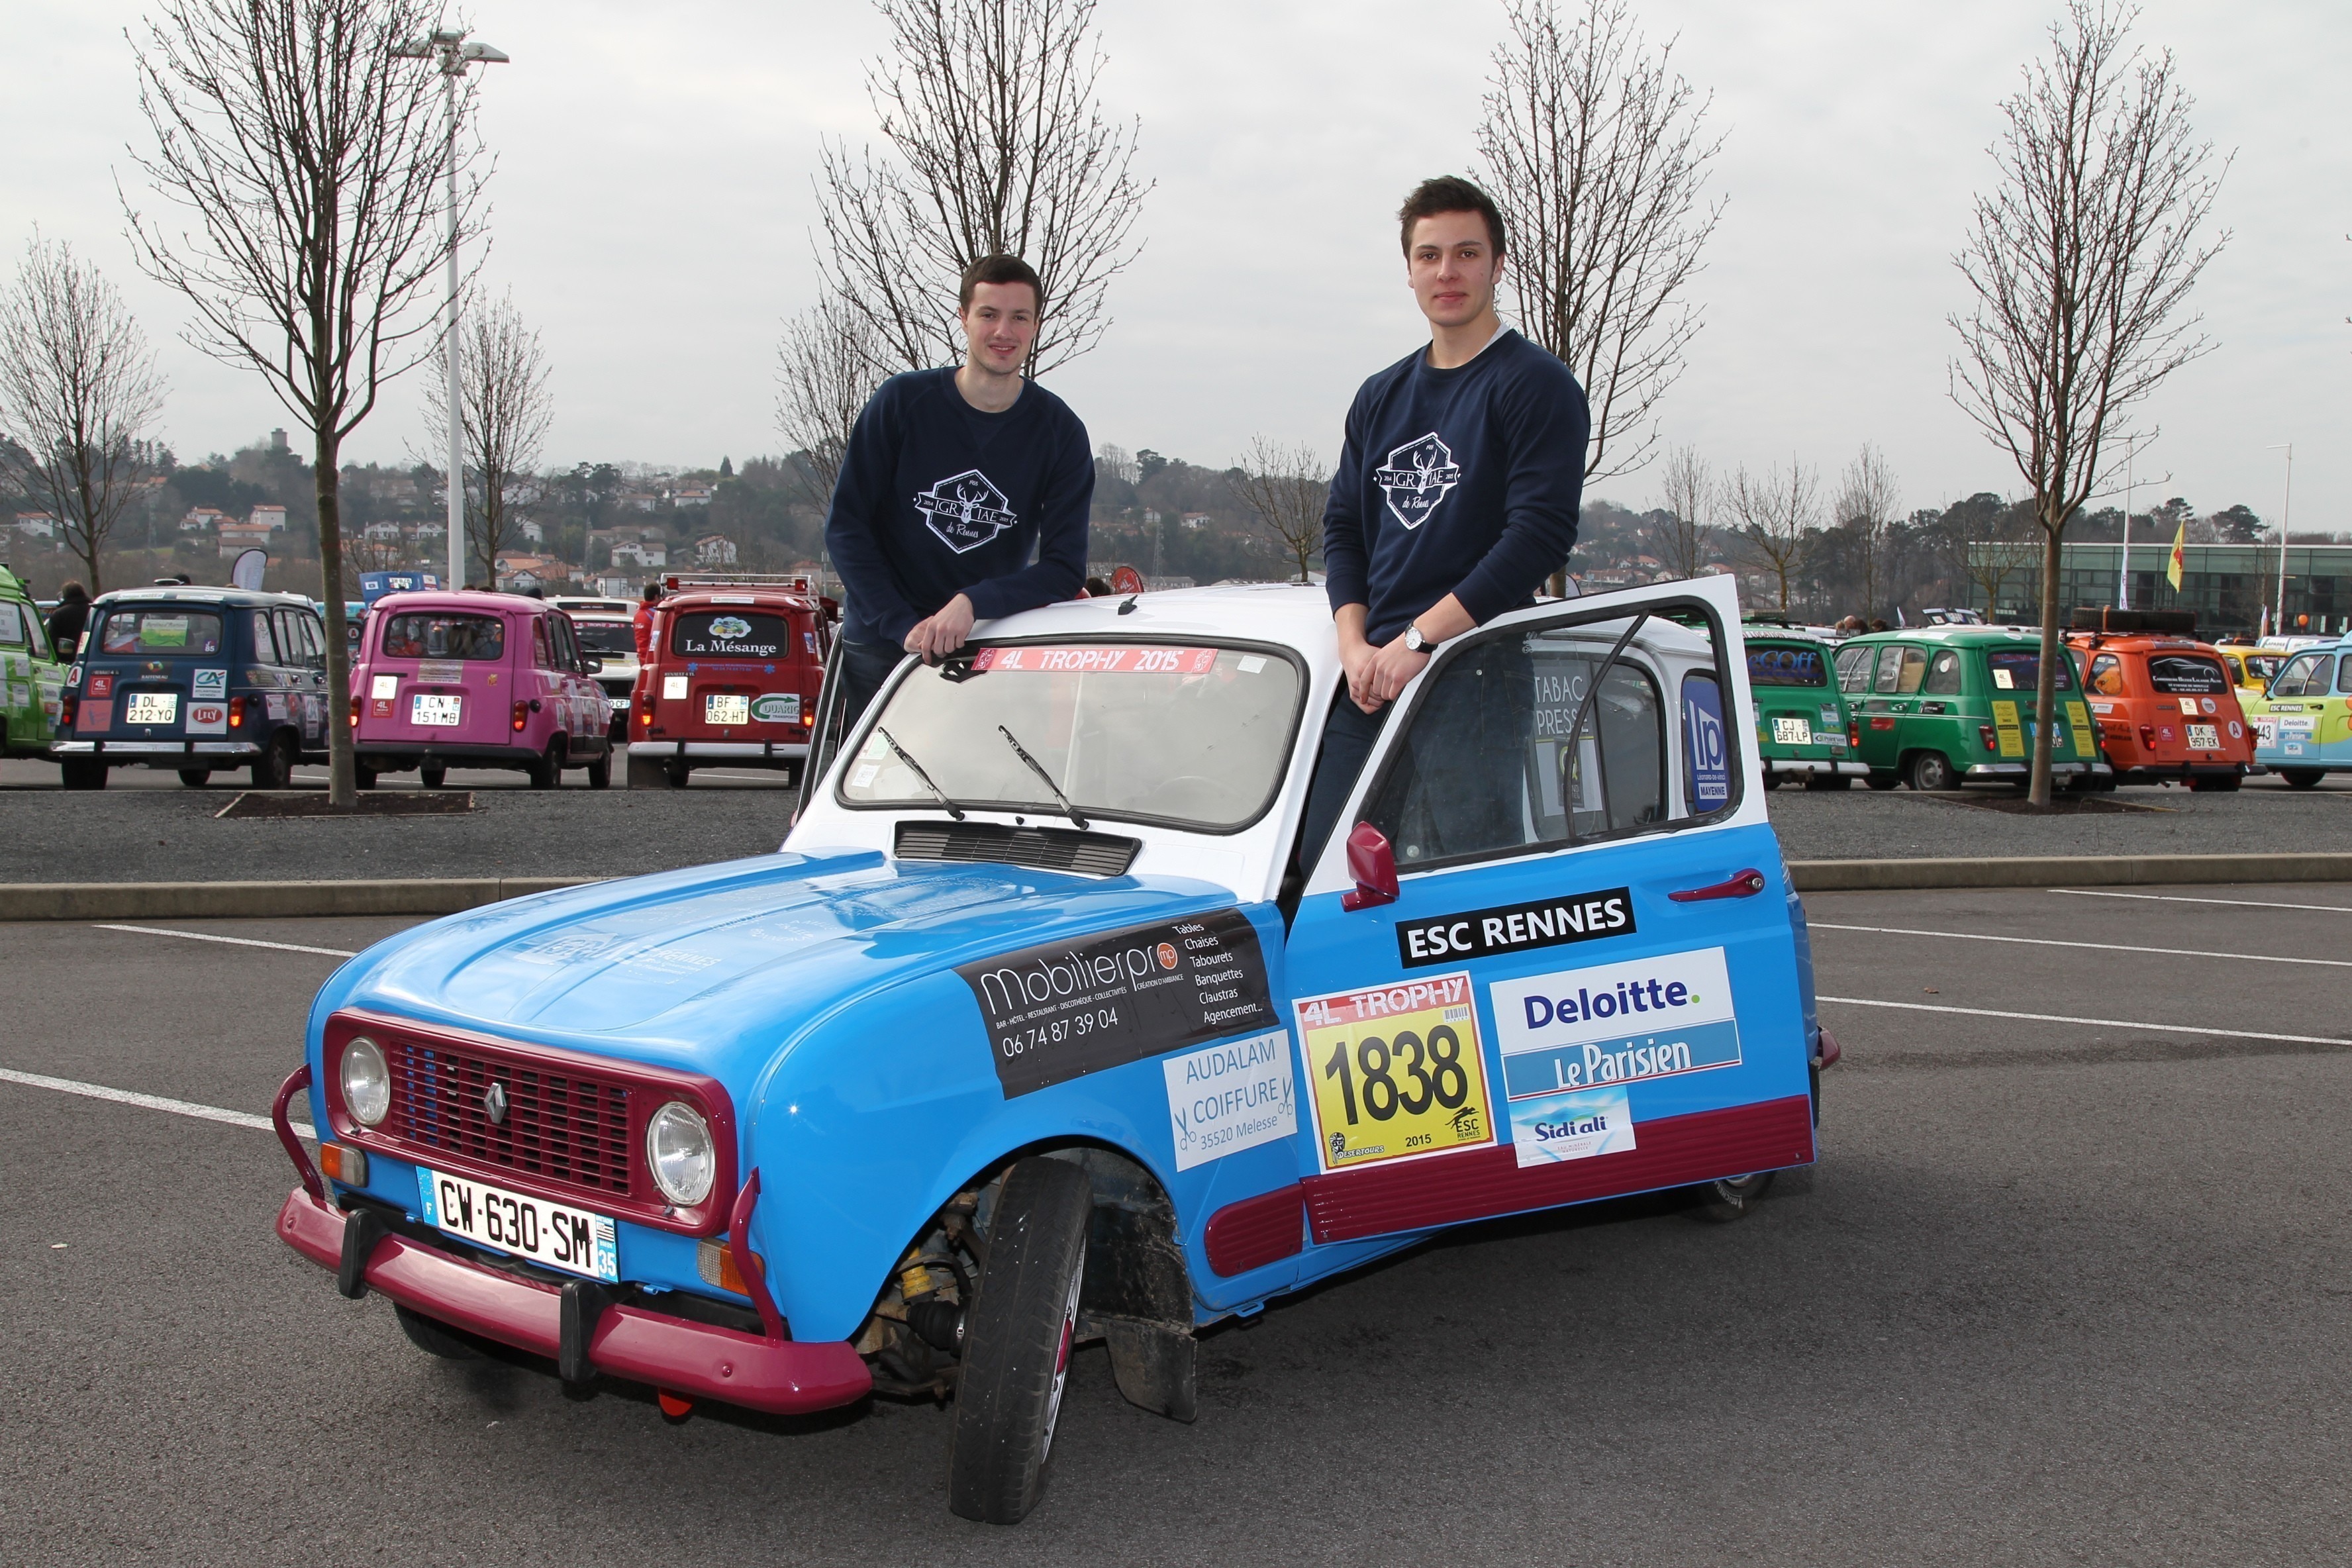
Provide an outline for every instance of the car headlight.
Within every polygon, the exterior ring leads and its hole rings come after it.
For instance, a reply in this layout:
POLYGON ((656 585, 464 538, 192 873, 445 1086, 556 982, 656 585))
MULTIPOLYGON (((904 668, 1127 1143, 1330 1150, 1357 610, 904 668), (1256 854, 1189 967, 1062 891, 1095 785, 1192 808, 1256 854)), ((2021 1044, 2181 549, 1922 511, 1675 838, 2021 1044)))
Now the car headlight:
POLYGON ((709 1124, 699 1112, 685 1102, 673 1100, 661 1106, 649 1120, 646 1136, 646 1153, 656 1183, 673 1204, 685 1206, 698 1205, 709 1195, 716 1175, 716 1152, 709 1124))
POLYGON ((382 1122, 388 1112, 391 1096, 388 1069, 382 1049, 368 1037, 357 1036, 343 1047, 340 1068, 341 1086, 344 1106, 359 1122, 373 1127, 382 1122))

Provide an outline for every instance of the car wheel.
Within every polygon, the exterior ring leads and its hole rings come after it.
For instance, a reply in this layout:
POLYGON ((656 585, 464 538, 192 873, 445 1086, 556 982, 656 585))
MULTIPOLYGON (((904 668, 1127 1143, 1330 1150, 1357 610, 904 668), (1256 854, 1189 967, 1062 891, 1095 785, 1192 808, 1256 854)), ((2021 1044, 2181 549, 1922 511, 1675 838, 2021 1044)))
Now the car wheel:
POLYGON ((184 768, 178 770, 178 777, 184 786, 192 788, 203 788, 207 785, 211 773, 211 770, 197 768, 184 768))
POLYGON ((558 744, 551 741, 547 750, 539 759, 525 767, 530 786, 534 789, 552 789, 560 787, 562 759, 558 744))
POLYGON ((664 775, 668 787, 679 789, 687 787, 692 770, 690 765, 682 761, 672 761, 664 764, 664 775))
POLYGON ((2279 774, 2290 787, 2300 790, 2310 789, 2319 784, 2324 776, 2324 770, 2304 768, 2278 769, 2279 774))
POLYGON ((373 790, 377 785, 379 775, 375 768, 364 763, 355 760, 353 769, 354 785, 359 790, 373 790))
POLYGON ((2238 791, 2242 784, 2241 776, 2233 773, 2223 775, 2193 775, 2189 781, 2192 793, 2227 793, 2238 791))
POLYGON ((63 787, 71 790, 102 790, 107 786, 108 768, 106 764, 92 758, 70 757, 60 763, 63 787))
POLYGON ((586 769, 589 784, 592 789, 602 790, 608 788, 611 783, 612 770, 612 761, 609 750, 588 763, 586 769))
POLYGON ((282 790, 290 787, 292 773, 299 760, 295 740, 290 732, 281 731, 271 738, 261 755, 251 765, 252 784, 256 790, 282 790))
POLYGON ((438 789, 444 786, 446 775, 446 764, 428 763, 419 765, 420 784, 426 789, 438 789))
POLYGON ((630 754, 626 763, 625 784, 630 790, 646 790, 666 787, 667 781, 664 763, 655 758, 630 754))
POLYGON ((1895 773, 1874 771, 1866 775, 1864 782, 1871 790, 1883 792, 1895 789, 1901 781, 1895 773))
POLYGON ((1776 1173, 1768 1171, 1702 1184, 1692 1190, 1699 1199, 1693 1212, 1696 1217, 1715 1223, 1727 1223, 1745 1217, 1759 1202, 1771 1184, 1776 1173))
POLYGON ((403 1305, 395 1303, 395 1313, 401 1328, 410 1342, 419 1349, 442 1359, 459 1361, 478 1359, 481 1353, 478 1346, 459 1331, 403 1305))
POLYGON ((1924 750, 1914 756, 1909 770, 1909 784, 1916 792, 1948 792, 1960 788, 1958 774, 1948 758, 1939 752, 1924 750))
POLYGON ((950 1508, 961 1517, 991 1523, 1014 1524, 1033 1510, 1042 1496, 1074 1342, 1092 1204, 1085 1171, 1065 1161, 1031 1157, 1012 1166, 998 1197, 984 1264, 969 1317, 950 1443, 950 1508))

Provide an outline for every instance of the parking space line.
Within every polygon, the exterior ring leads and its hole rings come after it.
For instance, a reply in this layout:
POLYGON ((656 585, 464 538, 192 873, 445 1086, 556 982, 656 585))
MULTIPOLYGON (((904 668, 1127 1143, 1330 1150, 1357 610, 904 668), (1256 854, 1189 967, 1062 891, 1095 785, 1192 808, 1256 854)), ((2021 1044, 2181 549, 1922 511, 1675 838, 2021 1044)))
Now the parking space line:
POLYGON ((2171 901, 2225 906, 2352 913, 2352 906, 2317 905, 2262 900, 2234 900, 2171 895, 2155 895, 2088 889, 2050 889, 2051 892, 2069 895, 2161 901, 2171 901))
POLYGON ((2063 1023, 2111 1028, 2147 1030, 2210 1037, 2227 1037, 2289 1043, 2352 1047, 2352 1039, 2301 1036, 2182 1025, 2170 1025, 1871 999, 1819 995, 1816 1001, 1844 1005, 2021 1020, 2063 1023))
POLYGON ((357 956, 356 952, 216 934, 125 924, 96 923, 93 929, 155 935, 196 941, 348 958, 357 956))
MULTIPOLYGON (((0 1068, 0 1080, 266 1131, 274 1131, 270 1118, 98 1085, 0 1068)), ((307 1123, 293 1121, 290 1124, 299 1137, 316 1141, 315 1130, 307 1123)))
POLYGON ((1935 938, 2088 949, 2104 952, 2207 957, 2219 959, 2345 967, 2352 967, 2352 961, 2334 960, 2090 942, 1953 931, 1838 924, 1808 920, 1808 929, 1918 936, 1935 938))

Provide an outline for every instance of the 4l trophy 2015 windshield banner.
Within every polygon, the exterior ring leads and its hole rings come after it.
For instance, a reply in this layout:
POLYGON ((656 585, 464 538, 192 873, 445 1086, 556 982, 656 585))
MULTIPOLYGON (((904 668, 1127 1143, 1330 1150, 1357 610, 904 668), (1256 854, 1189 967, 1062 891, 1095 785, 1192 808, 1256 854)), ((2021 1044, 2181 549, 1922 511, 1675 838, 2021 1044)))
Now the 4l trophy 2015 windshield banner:
POLYGON ((1277 1023, 1256 932, 1240 910, 1229 909, 1030 948, 957 967, 987 1023, 997 1075, 1008 1099, 1108 1068, 1243 1033, 1265 1030, 1277 1023))

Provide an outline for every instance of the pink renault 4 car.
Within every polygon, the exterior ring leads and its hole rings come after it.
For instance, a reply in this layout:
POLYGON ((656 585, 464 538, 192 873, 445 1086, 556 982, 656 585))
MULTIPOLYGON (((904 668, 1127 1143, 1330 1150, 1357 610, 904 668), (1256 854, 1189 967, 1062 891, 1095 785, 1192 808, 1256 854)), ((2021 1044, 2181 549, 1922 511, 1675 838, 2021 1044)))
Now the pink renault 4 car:
POLYGON ((500 594, 428 591, 387 595, 371 608, 353 678, 352 720, 361 787, 370 787, 378 774, 416 769, 425 787, 440 787, 451 765, 524 770, 535 788, 556 788, 564 768, 585 767, 592 788, 605 788, 611 780, 607 697, 594 678, 601 661, 580 648, 570 616, 543 601, 500 594))

